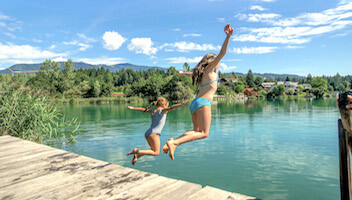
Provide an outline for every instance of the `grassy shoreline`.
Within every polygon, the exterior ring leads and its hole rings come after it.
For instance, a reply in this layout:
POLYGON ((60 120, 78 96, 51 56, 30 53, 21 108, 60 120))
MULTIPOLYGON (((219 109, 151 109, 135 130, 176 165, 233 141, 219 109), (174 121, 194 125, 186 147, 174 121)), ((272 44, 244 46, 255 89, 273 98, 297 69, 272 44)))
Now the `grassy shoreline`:
MULTIPOLYGON (((129 97, 122 96, 118 97, 107 97, 87 98, 79 98, 63 99, 59 99, 55 100, 59 103, 64 104, 99 104, 120 103, 142 103, 149 102, 148 99, 143 98, 134 96, 135 97, 129 97)), ((269 99, 265 97, 258 97, 260 98, 255 97, 251 97, 235 96, 229 96, 223 95, 225 96, 220 96, 214 97, 214 101, 233 100, 257 99, 269 99)), ((287 95, 283 96, 275 97, 276 98, 282 99, 286 98, 290 99, 305 98, 310 98, 312 97, 307 97, 304 95, 287 95)), ((332 96, 327 96, 328 98, 332 96)))
POLYGON ((119 103, 139 103, 146 102, 149 100, 138 97, 125 97, 121 96, 123 97, 106 97, 88 98, 80 98, 62 99, 57 99, 57 102, 63 104, 100 104, 119 103))

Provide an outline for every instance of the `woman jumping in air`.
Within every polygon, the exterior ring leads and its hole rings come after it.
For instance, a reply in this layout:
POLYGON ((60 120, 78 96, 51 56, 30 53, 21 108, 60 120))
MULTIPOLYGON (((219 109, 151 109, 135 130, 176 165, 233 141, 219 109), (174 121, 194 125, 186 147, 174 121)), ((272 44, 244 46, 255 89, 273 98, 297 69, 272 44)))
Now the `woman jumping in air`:
POLYGON ((169 155, 172 160, 174 160, 174 154, 175 150, 179 145, 195 140, 202 139, 208 137, 211 121, 211 106, 213 97, 216 92, 218 84, 217 82, 218 78, 217 72, 220 62, 222 58, 226 53, 228 45, 229 40, 233 32, 233 28, 230 27, 230 24, 227 24, 224 29, 224 31, 227 35, 220 52, 217 56, 210 53, 206 54, 193 70, 193 72, 187 72, 179 71, 179 74, 192 77, 193 81, 193 85, 195 82, 199 88, 199 93, 197 97, 191 102, 190 109, 193 125, 193 130, 188 131, 176 139, 170 138, 164 146, 163 145, 162 151, 165 153, 169 152, 169 155))
POLYGON ((139 150, 135 147, 131 152, 127 153, 127 155, 134 154, 134 156, 132 160, 132 165, 134 165, 139 158, 144 155, 150 155, 155 156, 159 155, 160 145, 160 137, 159 137, 163 128, 165 124, 167 112, 170 111, 174 110, 179 107, 182 106, 188 102, 188 100, 187 100, 182 103, 173 105, 169 107, 169 103, 165 98, 161 97, 159 97, 156 101, 152 102, 147 108, 140 108, 142 107, 136 108, 131 106, 127 106, 129 109, 138 111, 143 112, 151 113, 152 121, 152 123, 150 127, 145 133, 145 137, 151 149, 143 150, 139 150), (149 109, 156 104, 157 108, 155 109, 149 109))

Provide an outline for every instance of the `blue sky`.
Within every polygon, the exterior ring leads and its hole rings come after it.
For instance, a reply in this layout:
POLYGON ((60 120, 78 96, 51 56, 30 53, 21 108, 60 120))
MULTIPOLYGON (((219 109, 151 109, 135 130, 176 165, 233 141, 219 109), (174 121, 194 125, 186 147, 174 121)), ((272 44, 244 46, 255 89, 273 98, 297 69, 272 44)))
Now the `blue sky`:
POLYGON ((39 1, 0 0, 0 68, 6 68, 17 63, 39 63, 48 58, 57 61, 64 61, 68 59, 94 64, 114 64, 126 62, 139 65, 158 66, 167 68, 171 66, 181 69, 185 61, 194 67, 207 52, 218 53, 225 37, 224 26, 229 22, 234 28, 234 33, 230 41, 228 51, 219 68, 223 72, 237 71, 246 73, 250 69, 255 72, 287 73, 307 76, 310 72, 313 76, 334 75, 338 72, 342 75, 352 74, 352 0, 196 0, 163 1, 159 0, 111 1, 39 1))

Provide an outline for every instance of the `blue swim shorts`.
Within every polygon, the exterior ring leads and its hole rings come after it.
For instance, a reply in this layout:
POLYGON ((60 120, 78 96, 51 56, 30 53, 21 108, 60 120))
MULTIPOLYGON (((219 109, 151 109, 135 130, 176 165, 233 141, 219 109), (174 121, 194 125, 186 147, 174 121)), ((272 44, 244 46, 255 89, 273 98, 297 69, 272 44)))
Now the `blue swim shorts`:
POLYGON ((206 105, 207 105, 211 106, 212 104, 212 102, 208 99, 202 97, 198 97, 194 99, 191 103, 189 108, 192 113, 195 113, 197 109, 202 107, 206 105))

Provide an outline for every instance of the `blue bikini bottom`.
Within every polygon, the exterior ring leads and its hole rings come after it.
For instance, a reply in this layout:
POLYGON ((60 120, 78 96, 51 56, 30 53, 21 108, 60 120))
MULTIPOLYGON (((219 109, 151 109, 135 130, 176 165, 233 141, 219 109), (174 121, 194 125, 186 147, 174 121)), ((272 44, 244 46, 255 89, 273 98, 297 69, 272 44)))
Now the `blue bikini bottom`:
POLYGON ((191 103, 189 108, 192 113, 195 113, 197 109, 207 105, 211 106, 212 104, 212 102, 208 99, 202 97, 198 97, 194 99, 191 103))

